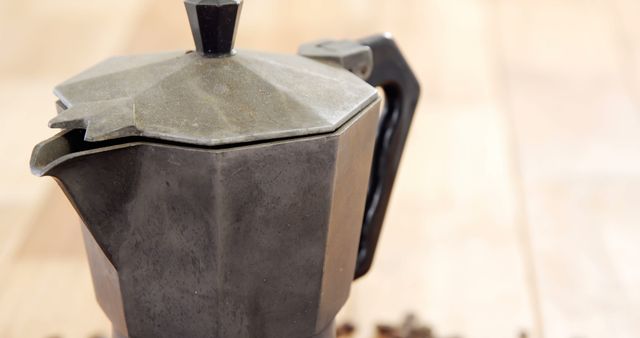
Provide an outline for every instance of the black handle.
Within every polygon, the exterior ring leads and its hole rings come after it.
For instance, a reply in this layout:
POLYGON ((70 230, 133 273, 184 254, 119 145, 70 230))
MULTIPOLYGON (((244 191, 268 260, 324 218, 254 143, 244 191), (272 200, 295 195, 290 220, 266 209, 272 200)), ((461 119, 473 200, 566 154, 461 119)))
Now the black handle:
POLYGON ((388 35, 376 35, 359 40, 360 44, 370 47, 373 55, 373 67, 372 72, 367 81, 370 85, 383 88, 386 98, 385 107, 381 115, 375 147, 361 235, 354 280, 361 277, 370 269, 401 157, 420 93, 420 85, 393 39, 388 35))

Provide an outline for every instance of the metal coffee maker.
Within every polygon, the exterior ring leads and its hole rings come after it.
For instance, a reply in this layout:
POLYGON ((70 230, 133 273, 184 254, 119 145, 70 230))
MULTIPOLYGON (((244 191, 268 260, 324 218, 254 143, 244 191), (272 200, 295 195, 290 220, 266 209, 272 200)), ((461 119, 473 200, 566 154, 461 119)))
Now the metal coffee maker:
POLYGON ((239 0, 186 0, 185 4, 197 50, 110 58, 55 87, 58 114, 48 124, 63 131, 35 146, 30 163, 33 174, 54 177, 80 216, 97 300, 113 325, 113 337, 150 338, 203 337, 228 338, 282 338, 335 337, 334 318, 347 299, 352 281, 368 272, 419 93, 419 84, 390 35, 380 35, 353 41, 322 41, 301 46, 297 55, 282 55, 234 49, 234 39, 242 4, 239 0))

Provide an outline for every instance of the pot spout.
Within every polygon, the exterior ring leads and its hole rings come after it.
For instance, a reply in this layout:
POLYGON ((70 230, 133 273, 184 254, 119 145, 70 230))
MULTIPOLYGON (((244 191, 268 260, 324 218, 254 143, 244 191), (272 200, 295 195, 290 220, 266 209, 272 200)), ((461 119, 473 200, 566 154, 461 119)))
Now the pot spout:
POLYGON ((64 163, 71 159, 99 152, 113 148, 112 146, 118 145, 122 142, 112 141, 88 142, 84 140, 85 129, 74 129, 72 130, 65 130, 46 140, 41 142, 35 146, 32 152, 30 163, 31 172, 37 176, 50 176, 57 177, 55 169, 64 163))
POLYGON ((64 131, 46 140, 41 142, 35 146, 32 152, 30 163, 31 172, 37 176, 45 176, 49 175, 52 168, 63 162, 67 156, 73 153, 72 137, 73 131, 64 131))

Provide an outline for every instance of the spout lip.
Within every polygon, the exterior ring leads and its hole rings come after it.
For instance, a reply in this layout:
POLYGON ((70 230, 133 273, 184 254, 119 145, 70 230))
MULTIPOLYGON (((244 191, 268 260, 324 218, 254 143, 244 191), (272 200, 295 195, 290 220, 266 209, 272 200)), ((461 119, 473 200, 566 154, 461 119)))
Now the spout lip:
POLYGON ((48 151, 53 147, 51 146, 60 143, 60 141, 68 131, 63 131, 39 143, 33 148, 30 160, 30 165, 31 173, 36 176, 46 176, 50 170, 64 160, 64 156, 52 158, 54 154, 48 151))
POLYGON ((29 164, 30 166, 30 170, 32 174, 39 177, 44 176, 46 171, 44 169, 37 165, 37 160, 38 154, 40 150, 41 143, 40 143, 36 145, 32 151, 30 160, 29 164))
POLYGON ((151 144, 151 142, 139 141, 121 141, 124 143, 112 142, 85 142, 85 129, 65 129, 57 134, 39 143, 33 148, 30 160, 30 168, 33 175, 40 176, 55 176, 50 172, 61 164, 70 160, 88 155, 120 149, 139 146, 145 144, 151 144))
POLYGON ((75 158, 85 156, 89 154, 97 153, 115 149, 129 147, 137 145, 139 143, 127 143, 100 147, 92 148, 84 148, 76 146, 73 140, 74 136, 73 133, 84 133, 84 130, 74 129, 67 129, 37 144, 33 149, 30 160, 30 168, 33 175, 40 176, 50 176, 53 169, 62 163, 75 158))

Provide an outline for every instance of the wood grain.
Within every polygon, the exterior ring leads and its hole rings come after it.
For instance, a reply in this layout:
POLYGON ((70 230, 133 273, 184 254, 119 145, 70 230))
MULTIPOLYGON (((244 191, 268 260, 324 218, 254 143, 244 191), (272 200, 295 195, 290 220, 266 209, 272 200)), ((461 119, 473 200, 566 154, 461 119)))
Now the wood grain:
POLYGON ((352 317, 369 328, 374 322, 398 320, 406 312, 413 311, 443 334, 467 337, 516 337, 521 330, 535 335, 534 317, 522 246, 518 232, 519 207, 514 186, 518 178, 513 171, 508 147, 510 134, 499 100, 494 55, 490 49, 489 8, 484 2, 448 1, 425 4, 425 25, 422 35, 426 64, 431 62, 438 67, 417 70, 424 81, 426 95, 414 125, 409 144, 373 270, 365 280, 355 283, 350 307, 352 317))
POLYGON ((640 331, 635 286, 640 285, 629 260, 639 259, 640 250, 629 250, 628 244, 640 240, 635 229, 640 215, 629 206, 638 200, 640 140, 638 113, 621 61, 627 59, 618 54, 628 51, 624 48, 616 48, 616 28, 610 24, 610 4, 602 2, 523 1, 519 2, 498 1, 496 10, 499 26, 498 32, 504 58, 504 72, 507 91, 505 98, 511 111, 517 136, 516 142, 520 157, 536 277, 545 337, 636 337, 640 331))

